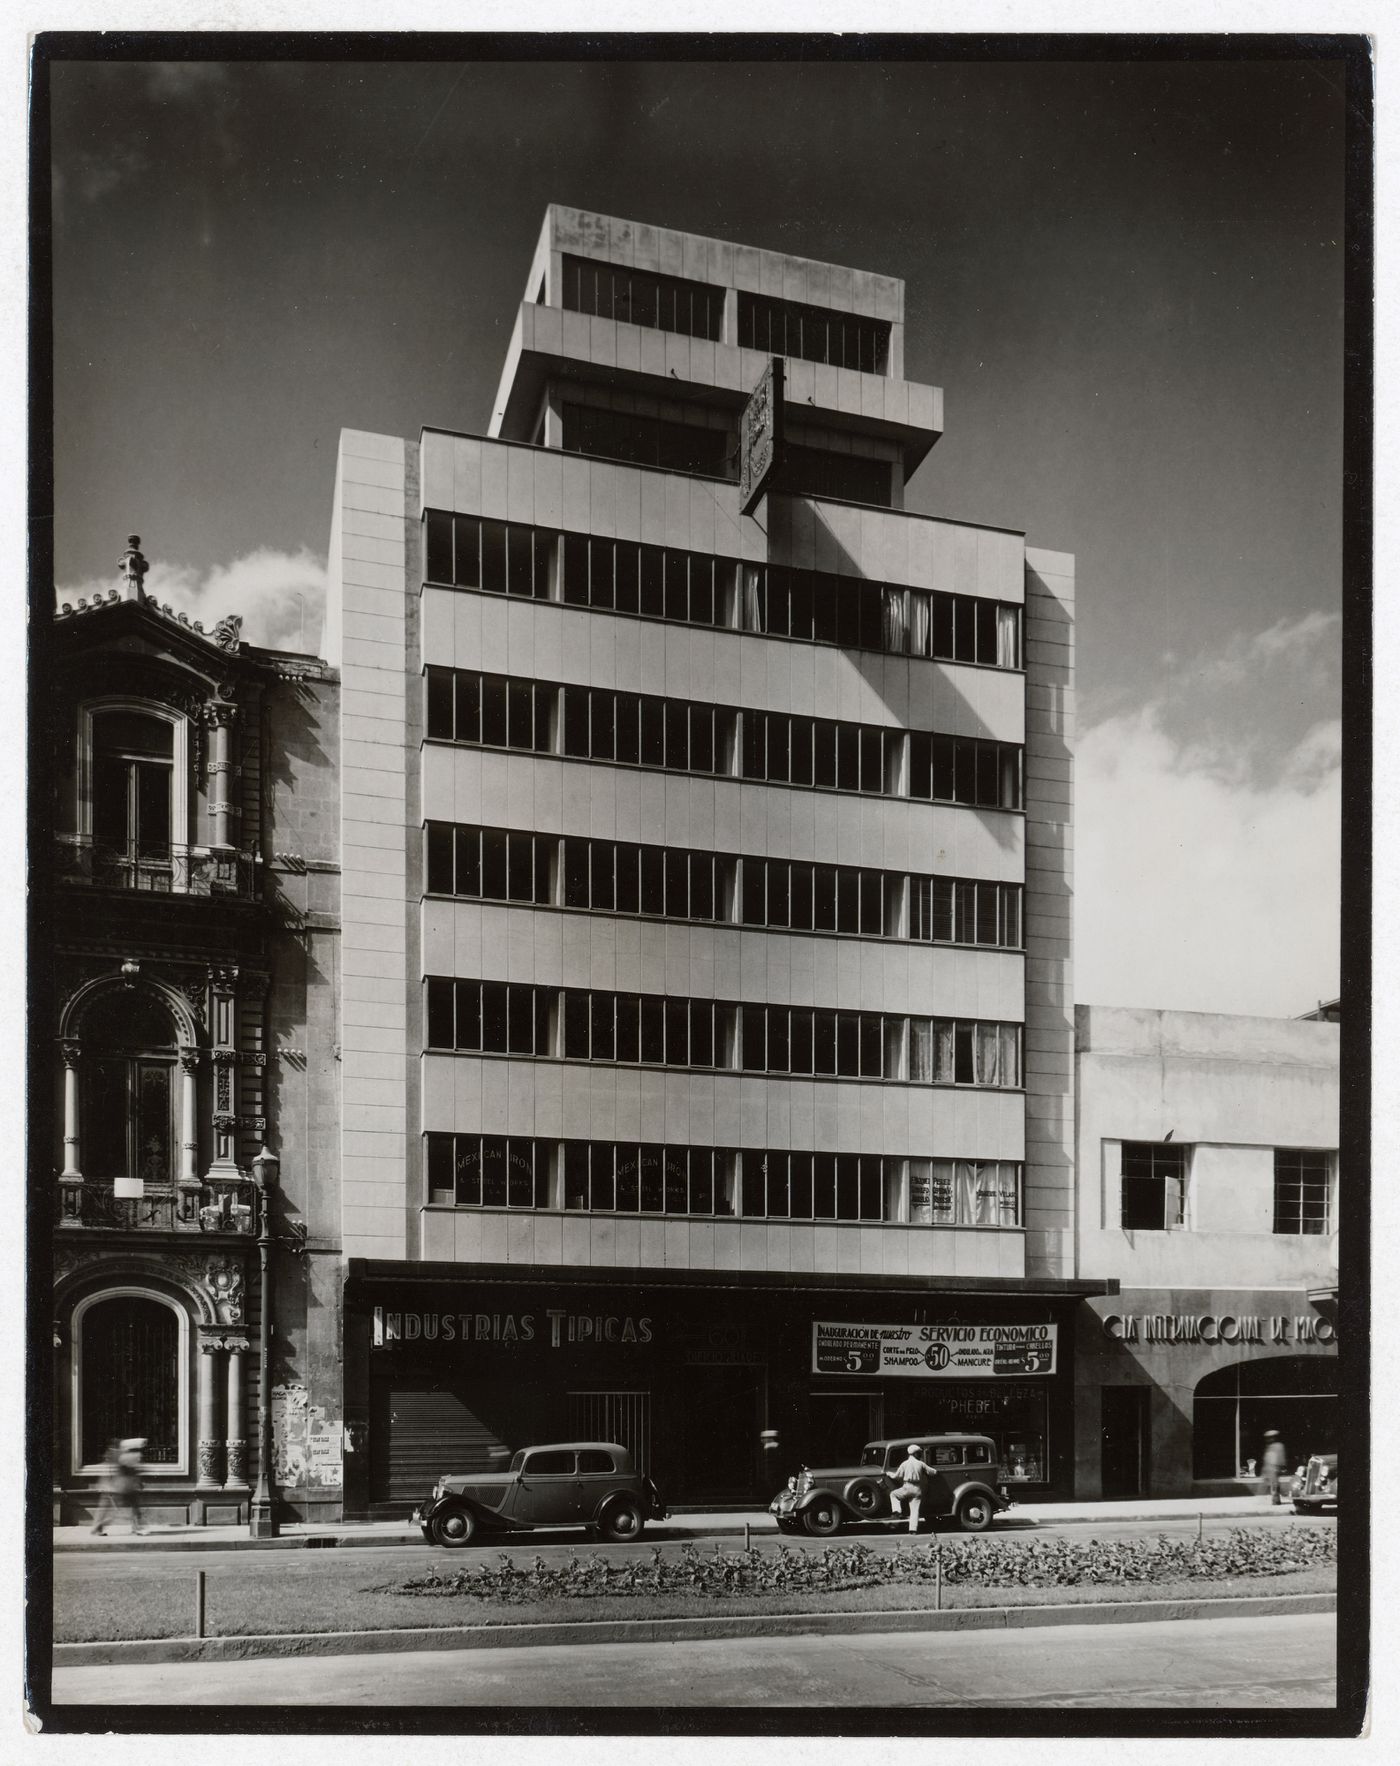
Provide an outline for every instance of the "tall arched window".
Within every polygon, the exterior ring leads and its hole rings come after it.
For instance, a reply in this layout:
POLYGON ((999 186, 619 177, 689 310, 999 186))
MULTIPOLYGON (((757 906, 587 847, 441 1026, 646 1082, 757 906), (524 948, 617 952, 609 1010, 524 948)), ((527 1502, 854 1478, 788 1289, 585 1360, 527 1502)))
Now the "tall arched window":
POLYGON ((81 1141, 85 1176, 96 1179, 141 1179, 146 1185, 161 1186, 175 1182, 177 1134, 176 1030, 168 1011, 154 998, 139 991, 120 989, 102 995, 86 1010, 81 1029, 83 1064, 81 1141))
POLYGON ((135 1287, 104 1291, 78 1304, 74 1311, 74 1468, 98 1468, 112 1439, 144 1438, 143 1462, 176 1470, 185 1469, 185 1396, 189 1336, 187 1315, 170 1299, 135 1287))

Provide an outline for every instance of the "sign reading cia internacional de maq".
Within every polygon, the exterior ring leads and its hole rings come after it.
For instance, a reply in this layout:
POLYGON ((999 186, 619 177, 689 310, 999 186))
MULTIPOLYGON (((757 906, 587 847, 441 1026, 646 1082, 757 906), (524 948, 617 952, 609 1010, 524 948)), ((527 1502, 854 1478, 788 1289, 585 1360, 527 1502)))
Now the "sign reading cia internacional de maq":
POLYGON ((837 1322, 813 1323, 813 1373, 948 1379, 1052 1375, 1056 1370, 1057 1327, 1054 1323, 909 1325, 837 1322))
POLYGON ((773 357, 745 406, 740 422, 740 503, 743 514, 750 514, 768 487, 769 480, 777 464, 782 440, 784 386, 784 362, 782 357, 773 357))

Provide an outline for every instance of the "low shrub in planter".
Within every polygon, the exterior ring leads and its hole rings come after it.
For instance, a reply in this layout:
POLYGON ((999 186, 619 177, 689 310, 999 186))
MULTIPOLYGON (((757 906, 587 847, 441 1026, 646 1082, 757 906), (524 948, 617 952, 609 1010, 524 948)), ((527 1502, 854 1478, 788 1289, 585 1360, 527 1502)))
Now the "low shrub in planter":
POLYGON ((551 1565, 537 1555, 524 1566, 500 1552, 497 1564, 416 1577, 396 1585, 395 1592, 421 1596, 463 1596, 516 1603, 553 1598, 673 1594, 720 1597, 824 1593, 876 1586, 946 1583, 992 1587, 1047 1587, 1142 1584, 1279 1575, 1336 1561, 1336 1535, 1332 1529, 1291 1528, 1286 1534, 1240 1527, 1205 1539, 1156 1538, 1128 1540, 931 1540, 923 1547, 881 1552, 860 1541, 809 1551, 782 1545, 773 1550, 726 1551, 719 1545, 707 1555, 688 1544, 669 1558, 659 1548, 615 1562, 595 1553, 551 1565))

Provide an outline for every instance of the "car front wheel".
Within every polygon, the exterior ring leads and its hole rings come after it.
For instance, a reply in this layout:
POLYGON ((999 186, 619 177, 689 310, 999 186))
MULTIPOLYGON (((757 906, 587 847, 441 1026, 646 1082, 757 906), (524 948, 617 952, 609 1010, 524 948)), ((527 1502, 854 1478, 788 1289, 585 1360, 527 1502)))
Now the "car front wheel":
POLYGON ((987 1497, 977 1494, 972 1494, 964 1497, 957 1507, 957 1520, 962 1530, 969 1532, 983 1532, 989 1528, 993 1517, 993 1509, 991 1501, 987 1497))
POLYGON ((880 1485, 870 1480, 861 1480, 850 1487, 846 1493, 848 1505, 862 1516, 870 1516, 878 1514, 883 1506, 883 1491, 880 1485))
POLYGON ((828 1537, 838 1532, 842 1526, 843 1516, 841 1508, 834 1501, 824 1500, 813 1504, 805 1511, 803 1519, 806 1530, 811 1536, 828 1537))
POLYGON ((609 1507, 598 1523, 598 1530, 604 1539, 613 1542, 626 1542, 636 1539, 643 1532, 644 1520, 639 1504, 630 1499, 616 1502, 609 1507))
POLYGON ((476 1520, 471 1511, 464 1508, 450 1508, 433 1517, 431 1524, 432 1538, 438 1545, 449 1548, 459 1548, 468 1545, 472 1540, 477 1530, 476 1520))

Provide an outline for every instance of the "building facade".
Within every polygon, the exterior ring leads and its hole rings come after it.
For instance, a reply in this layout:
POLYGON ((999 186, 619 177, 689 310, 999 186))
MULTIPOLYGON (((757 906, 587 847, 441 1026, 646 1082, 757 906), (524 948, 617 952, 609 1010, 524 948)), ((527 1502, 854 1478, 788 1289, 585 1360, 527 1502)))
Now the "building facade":
POLYGON ((257 1482, 259 1422, 266 1407, 274 1423, 282 1514, 340 1512, 339 1207, 335 1167, 339 804, 334 785, 338 684, 317 659, 259 650, 241 641, 236 617, 206 631, 145 594, 146 562, 132 538, 111 591, 56 611, 47 720, 55 804, 53 1019, 56 1202, 53 1211, 54 1386, 53 1498, 55 1522, 77 1522, 93 1512, 104 1454, 112 1439, 143 1439, 146 1514, 158 1523, 247 1521, 257 1482), (266 1222, 271 1265, 266 1404, 259 1373, 263 1341, 258 1240, 266 1222))
POLYGON ((1296 1465, 1312 1452, 1337 1450, 1339 1386, 1335 1330, 1340 1031, 1335 1011, 1305 1021, 1080 1006, 1075 1013, 1080 1273, 1115 1275, 1122 1292, 1085 1301, 1076 1372, 1077 1495, 1222 1494, 1253 1488, 1266 1428, 1279 1431, 1296 1465))
POLYGON ((348 1515, 401 1511, 448 1463, 461 1470, 530 1439, 592 1435, 627 1441, 677 1502, 752 1501, 778 1472, 886 1431, 977 1423, 999 1437, 1004 1476, 1043 1492, 1070 1490, 1078 1299, 1107 1285, 1075 1274, 1070 953, 1073 560, 1027 549, 1023 534, 906 513, 903 486, 942 433, 942 393, 904 378, 904 286, 894 279, 552 206, 526 281, 488 435, 342 433, 332 522, 326 651, 341 680, 342 989, 345 1507, 348 1515), (785 363, 784 434, 773 477, 745 511, 738 479, 745 407, 777 357, 785 363))

